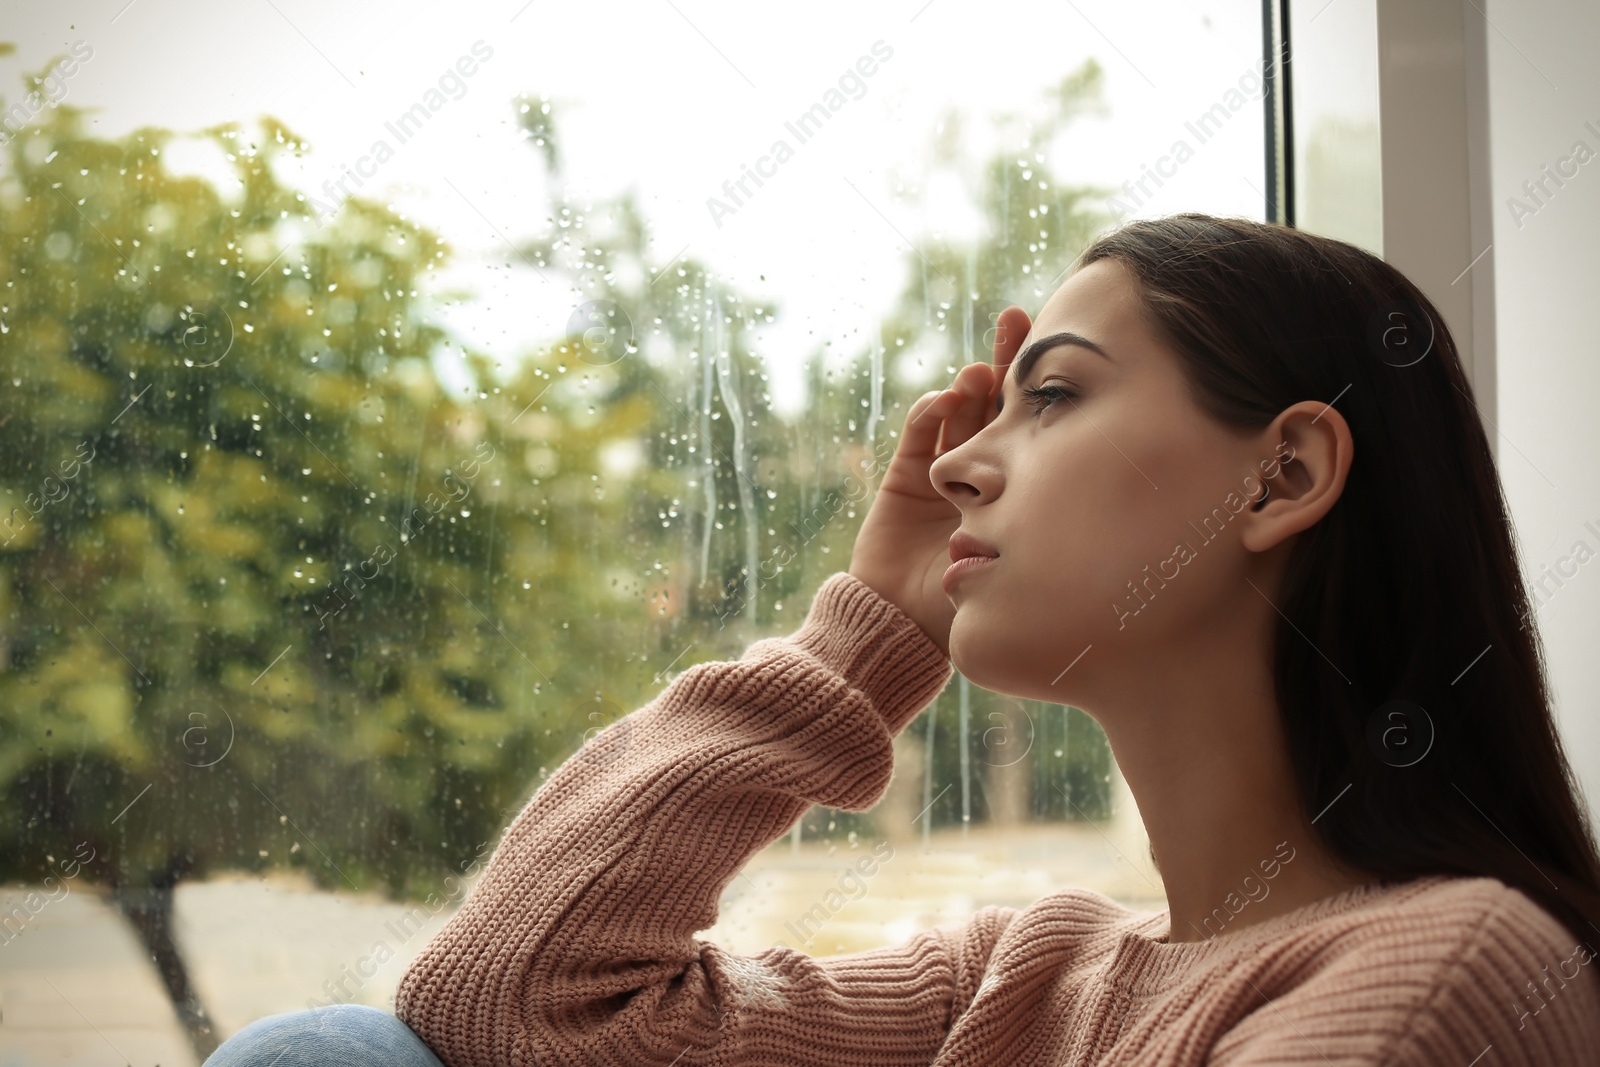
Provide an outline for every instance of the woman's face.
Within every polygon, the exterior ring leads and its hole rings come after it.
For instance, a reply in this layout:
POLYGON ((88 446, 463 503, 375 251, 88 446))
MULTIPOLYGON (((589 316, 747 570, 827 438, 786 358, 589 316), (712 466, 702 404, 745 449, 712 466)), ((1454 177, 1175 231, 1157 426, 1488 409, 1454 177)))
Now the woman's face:
POLYGON ((1232 430, 1202 412, 1188 396, 1177 357, 1141 321, 1134 277, 1117 261, 1100 260, 1070 276, 1040 310, 1001 390, 1001 412, 973 437, 934 460, 932 484, 962 511, 961 529, 996 549, 997 559, 963 573, 950 594, 956 609, 950 640, 951 661, 969 680, 994 691, 1092 710, 1114 681, 1204 656, 1207 638, 1259 617, 1263 605, 1245 577, 1257 573, 1255 555, 1239 545, 1239 531, 1282 452, 1261 433, 1232 430), (1079 335, 1105 352, 1071 342, 1053 345, 1029 365, 1024 362, 1032 344, 1064 331, 1079 335), (1024 387, 1069 389, 1074 399, 1024 399, 1024 387))

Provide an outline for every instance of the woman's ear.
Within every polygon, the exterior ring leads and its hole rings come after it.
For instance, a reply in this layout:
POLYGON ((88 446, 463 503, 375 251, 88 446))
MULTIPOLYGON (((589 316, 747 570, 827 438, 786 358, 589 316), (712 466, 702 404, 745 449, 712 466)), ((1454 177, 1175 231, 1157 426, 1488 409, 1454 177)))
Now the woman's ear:
POLYGON ((1241 533, 1241 543, 1251 551, 1264 552, 1321 520, 1341 495, 1353 456, 1353 440, 1344 417, 1328 403, 1303 400, 1283 410, 1258 438, 1263 454, 1262 479, 1266 488, 1247 513, 1249 520, 1241 533))

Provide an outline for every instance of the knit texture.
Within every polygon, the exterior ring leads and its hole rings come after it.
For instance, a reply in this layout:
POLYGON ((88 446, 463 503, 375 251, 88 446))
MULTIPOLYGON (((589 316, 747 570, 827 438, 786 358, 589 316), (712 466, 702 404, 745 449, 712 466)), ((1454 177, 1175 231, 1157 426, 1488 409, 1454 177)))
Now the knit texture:
POLYGON ((1091 890, 1052 892, 1024 909, 992 906, 891 947, 820 959, 780 945, 746 958, 693 935, 714 925, 722 892, 752 855, 787 832, 812 804, 863 812, 885 793, 893 770, 892 738, 945 688, 952 668, 931 640, 900 608, 842 571, 825 581, 796 633, 754 642, 739 660, 689 667, 652 701, 601 732, 550 777, 512 823, 463 905, 402 976, 395 1011, 449 1065, 751 1065, 757 1067, 1052 1065, 1407 1067, 1575 1066, 1600 1064, 1600 963, 1532 899, 1492 878, 1430 876, 1386 887, 1364 886, 1200 942, 1168 942, 1168 914, 1132 911, 1091 890))

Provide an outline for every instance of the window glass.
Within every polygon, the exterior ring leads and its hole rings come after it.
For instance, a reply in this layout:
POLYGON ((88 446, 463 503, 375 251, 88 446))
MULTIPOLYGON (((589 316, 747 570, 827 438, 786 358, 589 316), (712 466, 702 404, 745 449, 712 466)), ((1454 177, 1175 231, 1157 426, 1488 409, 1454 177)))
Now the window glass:
MULTIPOLYGON (((381 1005, 531 792, 599 730, 649 701, 686 668, 797 629, 820 582, 844 569, 873 487, 852 479, 862 456, 890 456, 910 401, 992 351, 995 316, 1011 303, 1036 313, 1090 237, 1123 219, 1186 210, 1263 217, 1260 4, 1172 2, 1157 10, 1104 3, 990 6, 981 17, 936 1, 887 12, 838 3, 759 12, 713 2, 613 12, 509 3, 489 14, 428 6, 38 7, 11 15, 0 141, 0 781, 11 816, 0 827, 0 964, 6 1038, 25 1058, 183 1063, 260 1015, 342 1000, 381 1005)), ((1082 710, 1002 697, 959 678, 897 739, 894 783, 870 813, 814 809, 735 878, 707 938, 748 953, 780 941, 822 956, 901 941, 921 928, 1077 885, 1153 910, 1164 904, 1140 823, 1099 728, 1082 710), (882 845, 893 855, 835 907, 844 872, 882 845)))
POLYGON ((1290 19, 1297 228, 1350 242, 1382 256, 1382 196, 1378 115, 1377 16, 1375 0, 1333 3, 1322 0, 1291 0, 1290 19))

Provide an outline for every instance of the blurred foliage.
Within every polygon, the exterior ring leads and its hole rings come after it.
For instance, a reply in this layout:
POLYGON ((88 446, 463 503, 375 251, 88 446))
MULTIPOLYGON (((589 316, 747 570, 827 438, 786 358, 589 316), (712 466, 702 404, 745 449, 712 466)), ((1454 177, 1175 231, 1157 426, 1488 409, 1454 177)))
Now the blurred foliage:
MULTIPOLYGON (((812 354, 807 411, 789 422, 773 413, 754 334, 779 308, 740 294, 690 257, 653 269, 650 235, 631 194, 594 206, 552 202, 548 231, 514 249, 530 286, 560 285, 575 313, 567 329, 507 370, 433 323, 435 279, 453 252, 445 240, 390 208, 355 196, 325 217, 274 174, 274 162, 309 148, 278 120, 200 131, 224 153, 237 180, 223 188, 163 168, 170 132, 148 127, 113 141, 86 134, 78 107, 47 108, 4 148, 0 209, 0 782, 11 816, 0 829, 0 879, 38 880, 81 840, 97 849, 86 877, 119 885, 159 885, 221 869, 303 868, 323 885, 422 896, 496 835, 539 783, 597 729, 646 702, 692 662, 737 658, 752 639, 797 627, 815 586, 846 564, 865 500, 848 474, 869 450, 889 446, 916 394, 991 348, 994 316, 1011 302, 1036 309, 1104 218, 1084 205, 1097 191, 1058 186, 1042 163, 1049 138, 1099 99, 1099 70, 1091 63, 1067 78, 1040 118, 1009 118, 1024 145, 967 177, 988 232, 964 243, 930 238, 908 253, 904 294, 857 352, 812 354)), ((1108 757, 1099 729, 1083 714, 1036 703, 1027 714, 1037 817, 1106 816, 1108 757)), ((944 783, 979 765, 989 733, 954 731, 954 686, 911 728, 925 738, 937 715, 933 778, 944 783)), ((521 129, 553 166, 556 118, 547 102, 519 101, 521 129)), ((955 790, 932 808, 935 826, 962 818, 955 790)), ((963 160, 953 115, 939 157, 963 160)), ((987 814, 982 778, 969 802, 976 819, 987 814)), ((812 812, 806 832, 843 813, 812 812)))

